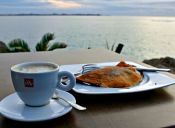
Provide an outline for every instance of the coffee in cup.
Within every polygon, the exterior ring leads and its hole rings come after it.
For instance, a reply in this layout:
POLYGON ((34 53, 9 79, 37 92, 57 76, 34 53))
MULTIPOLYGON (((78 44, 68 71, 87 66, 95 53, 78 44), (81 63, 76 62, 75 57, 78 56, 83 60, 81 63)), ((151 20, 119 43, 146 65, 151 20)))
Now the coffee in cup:
POLYGON ((56 67, 52 66, 52 65, 38 64, 34 64, 30 65, 27 65, 15 68, 13 69, 18 72, 29 73, 38 73, 51 71, 55 70, 56 67))
POLYGON ((27 63, 23 63, 15 65, 11 67, 11 76, 14 87, 18 95, 25 104, 31 106, 40 106, 48 104, 56 88, 58 88, 65 91, 68 91, 73 88, 76 82, 75 83, 75 78, 73 74, 69 72, 65 71, 63 71, 59 72, 59 67, 57 64, 49 62, 25 62, 27 63), (61 78, 66 76, 69 80, 68 85, 62 84, 61 80, 63 79, 61 78))

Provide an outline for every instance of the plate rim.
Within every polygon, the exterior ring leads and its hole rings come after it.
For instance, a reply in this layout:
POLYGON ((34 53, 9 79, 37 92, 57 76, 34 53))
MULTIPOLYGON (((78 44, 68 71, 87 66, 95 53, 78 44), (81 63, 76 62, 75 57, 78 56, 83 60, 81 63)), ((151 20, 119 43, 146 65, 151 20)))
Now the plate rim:
POLYGON ((73 88, 73 91, 77 92, 75 93, 90 95, 106 95, 119 94, 126 94, 135 93, 148 91, 157 89, 170 86, 174 84, 173 82, 172 84, 168 84, 163 86, 161 86, 154 88, 149 88, 142 90, 138 90, 125 92, 121 93, 120 91, 120 93, 116 92, 92 92, 86 91, 87 92, 83 91, 85 92, 79 91, 78 90, 73 88))
MULTIPOLYGON (((77 84, 77 82, 75 86, 73 89, 73 91, 80 94, 95 95, 115 94, 124 94, 131 93, 142 92, 156 89, 165 87, 169 86, 173 84, 175 84, 175 79, 164 74, 157 72, 154 73, 161 75, 159 76, 162 77, 168 77, 174 80, 173 83, 172 83, 161 85, 154 86, 152 82, 152 86, 142 89, 135 90, 131 91, 117 92, 111 91, 113 92, 105 91, 100 92, 102 91, 97 92, 96 90, 96 92, 84 91, 78 90, 76 87, 81 85, 77 85, 80 83, 77 84)), ((120 62, 121 61, 115 61, 117 62, 111 61, 113 62, 107 62, 95 63, 93 63, 98 65, 111 64, 116 64, 120 62)), ((141 67, 145 67, 145 66, 133 61, 124 61, 127 63, 131 63, 129 64, 139 66, 141 67)), ((61 65, 64 66, 76 66, 85 65, 83 64, 71 64, 67 65, 61 65)), ((150 74, 149 72, 145 72, 146 74, 150 74)), ((120 89, 118 88, 110 88, 113 89, 120 89)), ((149 79, 151 79, 150 77, 149 79)))

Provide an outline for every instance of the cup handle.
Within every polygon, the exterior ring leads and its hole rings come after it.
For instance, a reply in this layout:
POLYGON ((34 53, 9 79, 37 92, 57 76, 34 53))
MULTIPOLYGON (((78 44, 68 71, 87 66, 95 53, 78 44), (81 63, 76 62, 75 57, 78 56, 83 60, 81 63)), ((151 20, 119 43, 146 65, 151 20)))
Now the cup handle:
POLYGON ((58 73, 58 81, 57 88, 63 90, 64 91, 68 91, 72 89, 75 85, 76 84, 76 80, 73 74, 67 71, 61 71, 59 72, 58 73), (67 83, 69 84, 64 85, 61 81, 63 76, 64 78, 65 76, 69 78, 68 79, 71 81, 69 82, 67 83))

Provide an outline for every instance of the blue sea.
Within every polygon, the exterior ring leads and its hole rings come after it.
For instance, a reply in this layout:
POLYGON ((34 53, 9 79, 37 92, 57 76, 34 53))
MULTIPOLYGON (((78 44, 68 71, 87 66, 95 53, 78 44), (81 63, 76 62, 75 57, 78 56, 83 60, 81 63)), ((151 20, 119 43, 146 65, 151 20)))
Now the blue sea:
POLYGON ((29 44, 30 48, 34 50, 36 44, 41 38, 45 33, 49 32, 54 33, 56 38, 52 43, 57 41, 61 42, 65 42, 70 50, 78 48, 89 48, 87 47, 95 48, 99 47, 106 48, 107 44, 111 47, 114 43, 116 47, 120 43, 124 44, 123 50, 121 54, 135 58, 141 61, 145 59, 156 58, 168 56, 175 58, 175 17, 163 17, 133 16, 0 16, 0 40, 8 44, 12 40, 16 38, 20 38, 25 40, 29 44))

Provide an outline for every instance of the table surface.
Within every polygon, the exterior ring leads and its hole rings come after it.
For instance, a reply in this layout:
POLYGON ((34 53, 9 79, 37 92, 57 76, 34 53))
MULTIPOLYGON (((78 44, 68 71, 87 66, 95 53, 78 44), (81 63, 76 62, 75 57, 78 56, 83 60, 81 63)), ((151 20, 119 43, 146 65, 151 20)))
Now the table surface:
MULTIPOLYGON (((170 86, 165 88, 151 91, 136 93, 129 94, 105 95, 88 95, 78 94, 72 91, 71 92, 75 97, 78 103, 82 105, 87 107, 87 111, 79 111, 74 109, 67 114, 61 117, 48 121, 31 123, 14 121, 3 117, 4 116, 0 115, 0 128, 18 128, 22 127, 29 128, 27 127, 54 128, 62 127, 67 128, 117 128, 115 127, 123 128, 132 127, 137 128, 168 127, 175 126, 175 86, 170 86)), ((122 59, 129 60, 135 60, 104 49, 99 48, 97 49, 89 49, 63 50, 59 50, 51 52, 24 53, 16 53, 0 54, 0 100, 1 100, 8 95, 14 92, 14 89, 11 81, 10 74, 10 67, 15 64, 28 61, 49 61, 54 62, 60 65, 68 64, 91 63, 118 61, 122 59)), ((167 74, 174 78, 175 76, 171 74, 167 74)))

